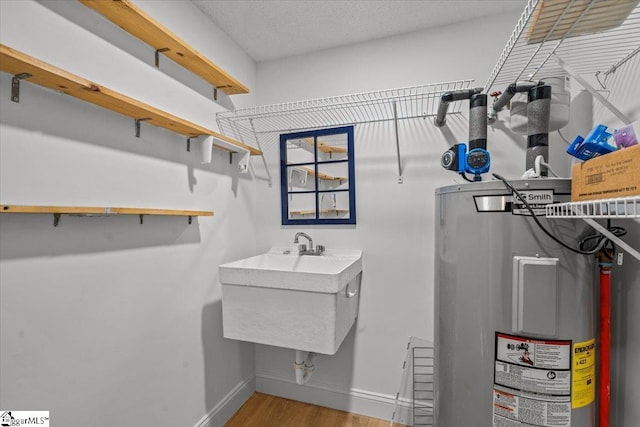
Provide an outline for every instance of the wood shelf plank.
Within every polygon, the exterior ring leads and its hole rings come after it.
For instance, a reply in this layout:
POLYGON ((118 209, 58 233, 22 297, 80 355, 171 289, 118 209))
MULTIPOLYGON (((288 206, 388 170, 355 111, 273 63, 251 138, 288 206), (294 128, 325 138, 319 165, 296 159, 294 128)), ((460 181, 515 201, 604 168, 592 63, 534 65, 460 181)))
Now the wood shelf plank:
POLYGON ((187 210, 154 209, 140 208, 114 207, 97 207, 75 206, 38 206, 16 205, 1 205, 0 210, 0 214, 52 214, 91 215, 151 215, 174 216, 214 216, 213 211, 187 210))
MULTIPOLYGON (((343 154, 348 152, 347 148, 341 147, 332 146, 319 140, 318 141, 318 150, 325 153, 339 153, 343 154)), ((300 148, 307 148, 307 151, 313 152, 314 142, 313 138, 304 138, 300 139, 308 146, 300 148)))
MULTIPOLYGON (((348 177, 338 177, 332 176, 321 172, 317 175, 320 180, 341 181, 348 181, 348 177)), ((309 176, 315 176, 315 170, 312 168, 307 167, 303 166, 292 166, 301 169, 305 171, 306 171, 309 176)))
POLYGON ((557 0, 553 1, 540 1, 536 6, 531 19, 531 24, 526 35, 527 44, 544 42, 579 36, 586 34, 592 34, 620 26, 638 4, 634 1, 604 2, 597 4, 586 2, 574 2, 570 0, 557 0))
MULTIPOLYGON (((26 73, 32 75, 22 80, 55 90, 104 108, 135 119, 145 119, 144 122, 187 136, 211 135, 215 138, 226 142, 241 149, 249 151, 251 155, 262 155, 261 151, 214 131, 178 117, 102 86, 37 59, 4 45, 0 44, 0 70, 15 75, 26 73)), ((234 151, 225 145, 217 146, 227 151, 234 151)))
POLYGON ((101 14, 124 30, 148 44, 188 70, 208 81, 215 87, 228 95, 249 93, 249 89, 201 54, 172 32, 143 11, 129 0, 78 0, 83 4, 101 14))
MULTIPOLYGON (((347 209, 321 209, 320 212, 322 214, 331 214, 335 213, 336 215, 345 214, 349 212, 349 210, 347 209)), ((290 211, 291 216, 292 215, 305 215, 314 214, 317 212, 316 211, 312 209, 310 210, 304 210, 290 211)))

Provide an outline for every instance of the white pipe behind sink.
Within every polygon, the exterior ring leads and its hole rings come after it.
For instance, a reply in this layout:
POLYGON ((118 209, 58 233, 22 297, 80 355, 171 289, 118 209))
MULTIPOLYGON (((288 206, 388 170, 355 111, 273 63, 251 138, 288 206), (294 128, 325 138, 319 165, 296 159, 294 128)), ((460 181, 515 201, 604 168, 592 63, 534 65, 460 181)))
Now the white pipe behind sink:
POLYGON ((305 384, 310 378, 314 370, 314 366, 313 361, 316 355, 316 352, 307 352, 307 356, 305 361, 304 354, 305 352, 301 350, 296 350, 295 361, 294 365, 295 371, 296 380, 297 384, 305 384))

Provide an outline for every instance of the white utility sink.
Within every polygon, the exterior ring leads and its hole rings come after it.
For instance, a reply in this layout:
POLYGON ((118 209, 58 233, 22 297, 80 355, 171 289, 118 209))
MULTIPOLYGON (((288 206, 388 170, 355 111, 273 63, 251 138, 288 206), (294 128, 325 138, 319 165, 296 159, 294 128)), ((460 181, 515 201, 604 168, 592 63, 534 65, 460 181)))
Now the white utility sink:
POLYGON ((222 288, 223 323, 224 337, 229 338, 325 354, 335 354, 357 317, 360 280, 362 269, 362 252, 358 250, 328 250, 321 256, 300 255, 289 247, 275 247, 266 253, 221 265, 219 271, 222 288))

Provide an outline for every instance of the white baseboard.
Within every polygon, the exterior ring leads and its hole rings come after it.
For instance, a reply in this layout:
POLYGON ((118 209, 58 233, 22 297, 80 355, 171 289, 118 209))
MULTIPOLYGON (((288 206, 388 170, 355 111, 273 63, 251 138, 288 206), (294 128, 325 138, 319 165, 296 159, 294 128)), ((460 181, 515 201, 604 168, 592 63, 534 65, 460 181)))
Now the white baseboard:
POLYGON ((193 427, 223 427, 225 423, 229 420, 256 390, 256 378, 252 377, 240 383, 230 392, 207 414, 193 427))
POLYGON ((293 379, 265 374, 258 374, 256 378, 256 391, 263 393, 344 411, 380 419, 390 420, 393 414, 395 403, 395 396, 376 393, 356 389, 342 390, 330 386, 313 383, 312 380, 304 385, 298 385, 293 379))

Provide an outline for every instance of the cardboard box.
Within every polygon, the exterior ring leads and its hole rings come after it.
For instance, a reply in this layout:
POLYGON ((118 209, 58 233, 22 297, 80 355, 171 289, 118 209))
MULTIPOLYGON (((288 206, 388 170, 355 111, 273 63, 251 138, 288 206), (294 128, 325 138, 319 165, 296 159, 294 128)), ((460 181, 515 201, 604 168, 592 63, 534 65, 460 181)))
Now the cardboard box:
POLYGON ((614 198, 619 197, 640 196, 640 144, 623 149, 582 162, 574 165, 572 171, 572 201, 579 201, 614 198))

